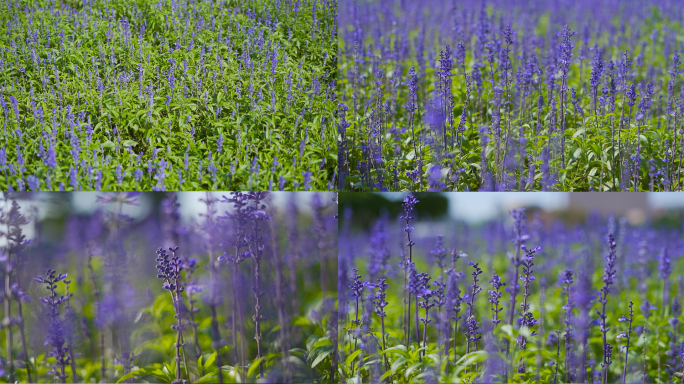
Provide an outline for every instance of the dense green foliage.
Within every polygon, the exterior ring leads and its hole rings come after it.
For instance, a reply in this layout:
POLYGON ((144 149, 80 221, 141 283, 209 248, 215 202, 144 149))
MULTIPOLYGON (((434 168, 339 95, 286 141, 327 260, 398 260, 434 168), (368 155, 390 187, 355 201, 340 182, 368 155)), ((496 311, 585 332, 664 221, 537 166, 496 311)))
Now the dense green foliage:
POLYGON ((141 0, 118 2, 104 0, 84 1, 3 0, 0 4, 0 24, 7 27, 0 38, 0 124, 3 128, 3 149, 0 153, 0 189, 29 190, 279 190, 328 190, 335 169, 334 98, 336 19, 335 1, 163 1, 141 0))

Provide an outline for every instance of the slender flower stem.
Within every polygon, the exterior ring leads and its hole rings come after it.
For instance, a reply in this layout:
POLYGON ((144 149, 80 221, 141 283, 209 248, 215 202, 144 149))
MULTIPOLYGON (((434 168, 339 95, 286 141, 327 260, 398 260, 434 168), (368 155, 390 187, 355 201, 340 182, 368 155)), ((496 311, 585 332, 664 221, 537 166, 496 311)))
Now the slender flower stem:
MULTIPOLYGON (((202 356, 202 352, 199 344, 197 328, 198 324, 195 319, 195 312, 197 311, 194 305, 195 301, 189 294, 188 300, 189 304, 189 316, 191 325, 193 329, 193 343, 195 347, 195 358, 198 358, 202 356)), ((202 364, 199 368, 200 368, 200 372, 204 377, 204 368, 202 364)))
MULTIPOLYGON (((359 328, 360 324, 359 315, 359 301, 362 295, 365 284, 361 280, 362 276, 358 274, 358 270, 353 267, 352 272, 354 276, 352 283, 350 285, 352 295, 355 299, 355 318, 352 322, 354 325, 353 337, 354 339, 354 350, 358 349, 357 348, 357 335, 359 328)), ((354 366, 356 362, 352 361, 350 369, 350 376, 354 377, 354 366)))
POLYGON ((6 348, 7 358, 9 370, 8 374, 9 382, 14 382, 14 366, 12 354, 12 332, 10 324, 11 316, 11 277, 12 271, 10 259, 8 257, 8 260, 5 264, 5 279, 4 296, 5 294, 4 303, 4 308, 5 316, 4 323, 8 325, 5 326, 6 348))
POLYGON ((288 332, 289 330, 285 303, 285 299, 283 293, 283 275, 284 267, 282 259, 278 251, 277 238, 276 239, 277 233, 273 221, 269 221, 271 237, 271 247, 273 255, 274 268, 276 273, 275 276, 276 303, 278 310, 278 323, 280 326, 280 334, 281 352, 286 361, 285 370, 285 377, 289 379, 290 371, 289 373, 290 365, 288 362, 289 339, 288 332))
MULTIPOLYGON (((23 355, 26 360, 26 366, 28 382, 30 383, 33 381, 31 374, 32 367, 28 355, 26 346, 25 329, 24 324, 24 320, 22 308, 22 304, 21 300, 17 300, 18 308, 18 316, 20 320, 19 327, 20 334, 22 345, 22 349, 23 355)), ((17 284, 19 287, 19 276, 16 277, 17 284)))
POLYGON ((207 240, 209 257, 210 283, 210 298, 208 306, 210 307, 211 315, 212 344, 217 354, 215 362, 218 369, 218 379, 220 384, 223 384, 223 377, 221 372, 222 362, 220 350, 220 337, 216 312, 216 286, 217 282, 216 271, 217 267, 213 249, 213 241, 211 232, 214 226, 213 217, 214 212, 213 207, 215 200, 207 190, 204 201, 206 208, 206 231, 208 236, 207 240))
POLYGON ((571 332, 572 331, 571 324, 571 318, 573 303, 572 305, 571 299, 570 288, 573 282, 573 270, 565 270, 560 281, 563 283, 563 292, 566 297, 566 302, 563 308, 565 312, 565 318, 564 322, 566 326, 564 336, 565 347, 564 360, 565 378, 565 382, 570 382, 569 358, 570 342, 572 337, 571 332))
MULTIPOLYGON (((100 291, 97 286, 97 276, 94 271, 92 264, 92 248, 89 243, 87 246, 87 253, 88 257, 87 266, 90 272, 90 276, 91 282, 93 286, 93 294, 95 299, 95 303, 97 312, 97 316, 102 316, 101 311, 100 291)), ((106 382, 106 370, 105 347, 105 338, 104 331, 101 329, 99 333, 99 338, 100 346, 99 344, 100 354, 100 367, 101 375, 100 382, 106 382)))
POLYGON ((425 314, 425 319, 428 320, 428 321, 424 321, 423 334, 423 353, 422 351, 423 356, 423 360, 425 360, 425 357, 427 349, 427 325, 429 321, 429 314, 429 310, 428 301, 426 298, 424 302, 425 314))
MULTIPOLYGON (((520 261, 520 254, 521 248, 519 247, 523 244, 524 238, 522 233, 523 227, 523 222, 525 219, 524 210, 511 210, 511 215, 514 219, 514 223, 515 237, 514 241, 515 247, 515 259, 512 261, 515 267, 515 271, 512 290, 509 305, 510 310, 509 317, 509 324, 512 328, 515 313, 516 295, 517 297, 519 275, 520 261)), ((510 341, 506 340, 506 357, 508 357, 510 350, 510 341)))
MULTIPOLYGON (((468 264, 474 268, 474 270, 471 274, 473 277, 473 284, 471 287, 470 301, 471 302, 467 303, 469 307, 468 316, 468 322, 475 322, 474 315, 473 315, 475 299, 477 294, 483 290, 478 286, 479 279, 478 278, 482 271, 479 267, 479 263, 475 263, 471 261, 468 264)), ((470 345, 471 341, 477 342, 479 340, 474 332, 474 327, 469 326, 467 342, 466 350, 466 354, 470 353, 470 345)), ((477 349, 477 344, 475 344, 475 348, 477 349)))
MULTIPOLYGON (((627 334, 621 333, 617 338, 626 337, 627 343, 625 348, 624 365, 623 363, 622 381, 621 379, 622 384, 625 384, 626 380, 627 368, 627 363, 629 351, 631 335, 632 330, 633 312, 633 303, 634 302, 630 301, 629 306, 630 310, 629 311, 629 325, 627 334)), ((621 321, 627 320, 623 317, 618 320, 621 321)))
MULTIPOLYGON (((69 288, 70 280, 64 280, 65 286, 65 296, 66 301, 65 310, 66 311, 65 316, 69 322, 68 326, 74 327, 74 314, 72 311, 70 304, 70 299, 73 294, 69 292, 69 288)), ((67 337, 69 352, 69 356, 71 365, 72 373, 72 382, 77 383, 75 361, 73 353, 73 337, 72 332, 67 332, 67 337)))
MULTIPOLYGON (((375 285, 378 289, 375 300, 373 300, 373 304, 375 304, 375 313, 379 316, 381 323, 381 327, 382 343, 383 353, 386 349, 385 334, 385 325, 384 318, 386 317, 386 313, 384 309, 388 304, 386 300, 386 289, 388 288, 388 284, 386 283, 386 279, 382 278, 378 279, 378 283, 375 285)), ((384 354, 384 360, 386 373, 390 370, 390 367, 388 359, 387 354, 384 354)), ((394 375, 390 374, 390 382, 393 382, 393 376, 394 375)))
MULTIPOLYGON (((524 276, 520 278, 525 282, 524 288, 523 301, 521 304, 521 318, 520 316, 521 329, 526 328, 530 330, 538 322, 529 311, 528 297, 530 296, 529 287, 530 282, 535 280, 535 276, 532 276, 534 263, 534 254, 540 250, 540 247, 529 249, 522 245, 521 249, 525 251, 526 255, 521 263, 524 276)), ((521 351, 526 349, 526 344, 527 340, 525 336, 521 334, 516 340, 521 351)), ((521 356, 518 368, 518 373, 523 373, 526 371, 524 363, 521 356)), ((532 331, 531 336, 536 335, 535 331, 532 331)))
MULTIPOLYGON (((410 220, 414 218, 411 215, 414 209, 416 203, 418 203, 416 196, 411 193, 405 197, 403 204, 404 211, 405 213, 400 218, 406 221, 405 231, 407 234, 407 246, 409 250, 409 266, 412 262, 412 249, 415 244, 411 239, 410 233, 413 229, 410 224, 410 220)), ((410 323, 411 313, 411 293, 409 290, 408 295, 408 335, 409 344, 410 340, 411 327, 410 323)), ((418 307, 418 298, 414 297, 416 312, 415 311, 416 333, 416 341, 420 340, 418 325, 418 315, 417 311, 418 307)))
MULTIPOLYGON (((252 231, 248 245, 251 257, 252 257, 254 266, 254 285, 252 289, 256 300, 255 307, 255 314, 253 318, 255 325, 255 339, 257 343, 257 359, 263 359, 262 345, 261 322, 266 319, 262 315, 261 297, 265 295, 261 290, 261 264, 263 252, 265 246, 263 238, 260 234, 261 229, 260 222, 270 219, 264 210, 265 206, 262 202, 267 196, 267 192, 250 192, 247 197, 252 201, 253 205, 248 208, 249 216, 252 226, 252 231)), ((264 361, 259 361, 259 378, 262 378, 264 373, 263 369, 264 361)))
POLYGON ((608 383, 608 368, 611 363, 612 351, 612 347, 607 341, 607 333, 609 329, 606 323, 607 316, 606 313, 606 307, 608 296, 610 292, 610 287, 613 283, 616 272, 613 268, 616 260, 616 251, 615 253, 616 244, 612 232, 608 237, 609 254, 606 258, 607 264, 606 262, 605 272, 602 277, 603 279, 604 285, 599 292, 599 301, 602 305, 601 312, 597 312, 601 321, 601 329, 603 341, 603 354, 602 371, 602 383, 608 383))

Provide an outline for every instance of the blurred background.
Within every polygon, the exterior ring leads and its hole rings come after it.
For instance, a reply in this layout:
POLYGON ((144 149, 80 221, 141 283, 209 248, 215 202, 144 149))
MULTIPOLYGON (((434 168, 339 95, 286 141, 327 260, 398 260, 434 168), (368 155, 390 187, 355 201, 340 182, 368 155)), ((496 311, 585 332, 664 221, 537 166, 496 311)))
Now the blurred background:
MULTIPOLYGON (((98 196, 107 195, 100 192, 65 192, 31 193, 13 193, 13 198, 17 201, 24 212, 29 212, 41 222, 54 224, 58 227, 41 225, 51 235, 62 236, 58 230, 59 224, 69 216, 88 216, 100 211, 110 211, 114 209, 113 205, 98 203, 98 196)), ((181 223, 188 225, 199 220, 206 208, 201 200, 208 196, 221 200, 223 196, 230 197, 230 192, 183 192, 175 193, 179 205, 180 219, 181 223)), ((161 204, 167 193, 147 192, 136 195, 136 205, 122 204, 122 213, 132 218, 136 222, 143 222, 159 217, 161 210, 161 204)), ((290 204, 295 204, 304 215, 311 215, 312 211, 311 205, 314 195, 320 195, 325 205, 332 205, 333 193, 303 192, 298 193, 272 192, 270 196, 270 200, 276 210, 284 212, 290 204)), ((35 236, 35 225, 27 225, 23 227, 25 236, 30 239, 35 236)), ((0 244, 7 240, 0 236, 0 244)), ((220 209, 219 214, 225 213, 220 209)))
MULTIPOLYGON (((443 221, 454 220, 477 224, 500 218, 507 218, 510 209, 526 207, 529 217, 537 212, 548 218, 554 218, 570 224, 584 221, 592 212, 605 218, 612 216, 624 218, 632 225, 640 225, 648 220, 655 225, 666 225, 681 226, 684 219, 684 193, 679 192, 631 193, 612 193, 606 194, 590 192, 539 192, 533 193, 509 192, 451 193, 416 193, 421 203, 416 206, 417 214, 421 220, 443 221)), ((345 219, 344 211, 349 209, 353 210, 354 220, 348 224, 354 227, 368 229, 376 219, 385 213, 393 217, 398 215, 402 210, 401 202, 408 193, 394 192, 384 193, 340 193, 340 210, 342 223, 345 219)))

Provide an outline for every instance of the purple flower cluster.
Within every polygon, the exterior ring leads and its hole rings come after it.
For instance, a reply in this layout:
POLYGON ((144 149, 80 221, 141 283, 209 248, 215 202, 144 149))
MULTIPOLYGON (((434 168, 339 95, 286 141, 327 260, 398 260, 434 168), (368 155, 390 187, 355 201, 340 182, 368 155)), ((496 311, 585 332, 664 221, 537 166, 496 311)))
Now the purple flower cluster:
POLYGON ((477 343, 481 337, 479 334, 479 326, 473 314, 476 295, 483 290, 478 284, 479 277, 482 273, 482 269, 479 268, 479 264, 472 261, 467 262, 473 269, 471 275, 473 278, 473 282, 469 296, 470 302, 467 302, 469 309, 467 320, 468 326, 468 339, 466 349, 466 353, 470 353, 470 343, 473 342, 475 350, 478 350, 477 343))
POLYGON ((48 309, 46 315, 50 320, 46 337, 45 345, 49 345, 53 348, 47 355, 55 359, 51 369, 48 373, 53 374, 61 382, 65 382, 69 375, 65 372, 66 366, 70 364, 72 358, 69 347, 65 345, 66 343, 66 333, 64 323, 60 314, 60 305, 68 300, 68 296, 59 295, 56 291, 57 287, 57 283, 66 279, 67 275, 60 273, 56 275, 56 271, 48 268, 44 277, 40 276, 34 278, 35 282, 47 284, 44 286, 50 293, 45 297, 41 297, 41 301, 48 309))
POLYGON ((501 288, 506 285, 501 279, 499 275, 495 273, 492 278, 489 282, 495 290, 488 290, 488 300, 491 304, 492 318, 492 322, 495 327, 502 321, 497 314, 504 309, 499 307, 499 302, 504 292, 501 292, 501 288))
POLYGON ((605 271, 602 278, 604 284, 599 293, 599 302, 602 306, 602 312, 597 312, 601 321, 600 329, 603 335, 603 360, 601 364, 602 370, 602 382, 608 382, 608 368, 611 363, 612 353, 612 347, 607 340, 607 334, 610 328, 607 325, 606 305, 608 300, 608 295, 611 289, 611 285, 615 282, 614 279, 617 271, 614 269, 617 256, 616 251, 617 244, 612 233, 609 233, 607 242, 609 250, 606 259, 605 271))

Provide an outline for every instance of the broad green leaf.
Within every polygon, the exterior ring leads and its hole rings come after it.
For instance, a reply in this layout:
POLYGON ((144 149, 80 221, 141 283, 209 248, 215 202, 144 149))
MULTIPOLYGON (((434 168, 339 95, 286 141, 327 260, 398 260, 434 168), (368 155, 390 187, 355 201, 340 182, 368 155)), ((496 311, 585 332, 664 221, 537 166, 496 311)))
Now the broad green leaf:
POLYGON ((265 359, 265 357, 261 357, 253 360, 249 368, 247 373, 247 377, 252 377, 257 371, 258 373, 260 363, 265 359))
POLYGON ((362 350, 357 350, 348 356, 345 360, 345 365, 348 366, 349 366, 351 362, 357 358, 362 352, 362 350))
MULTIPOLYGON (((215 361, 217 356, 217 352, 213 352, 207 359, 204 364, 203 366, 205 370, 208 370, 212 368, 216 368, 214 364, 215 361)), ((201 356, 200 359, 201 361, 201 356)))

